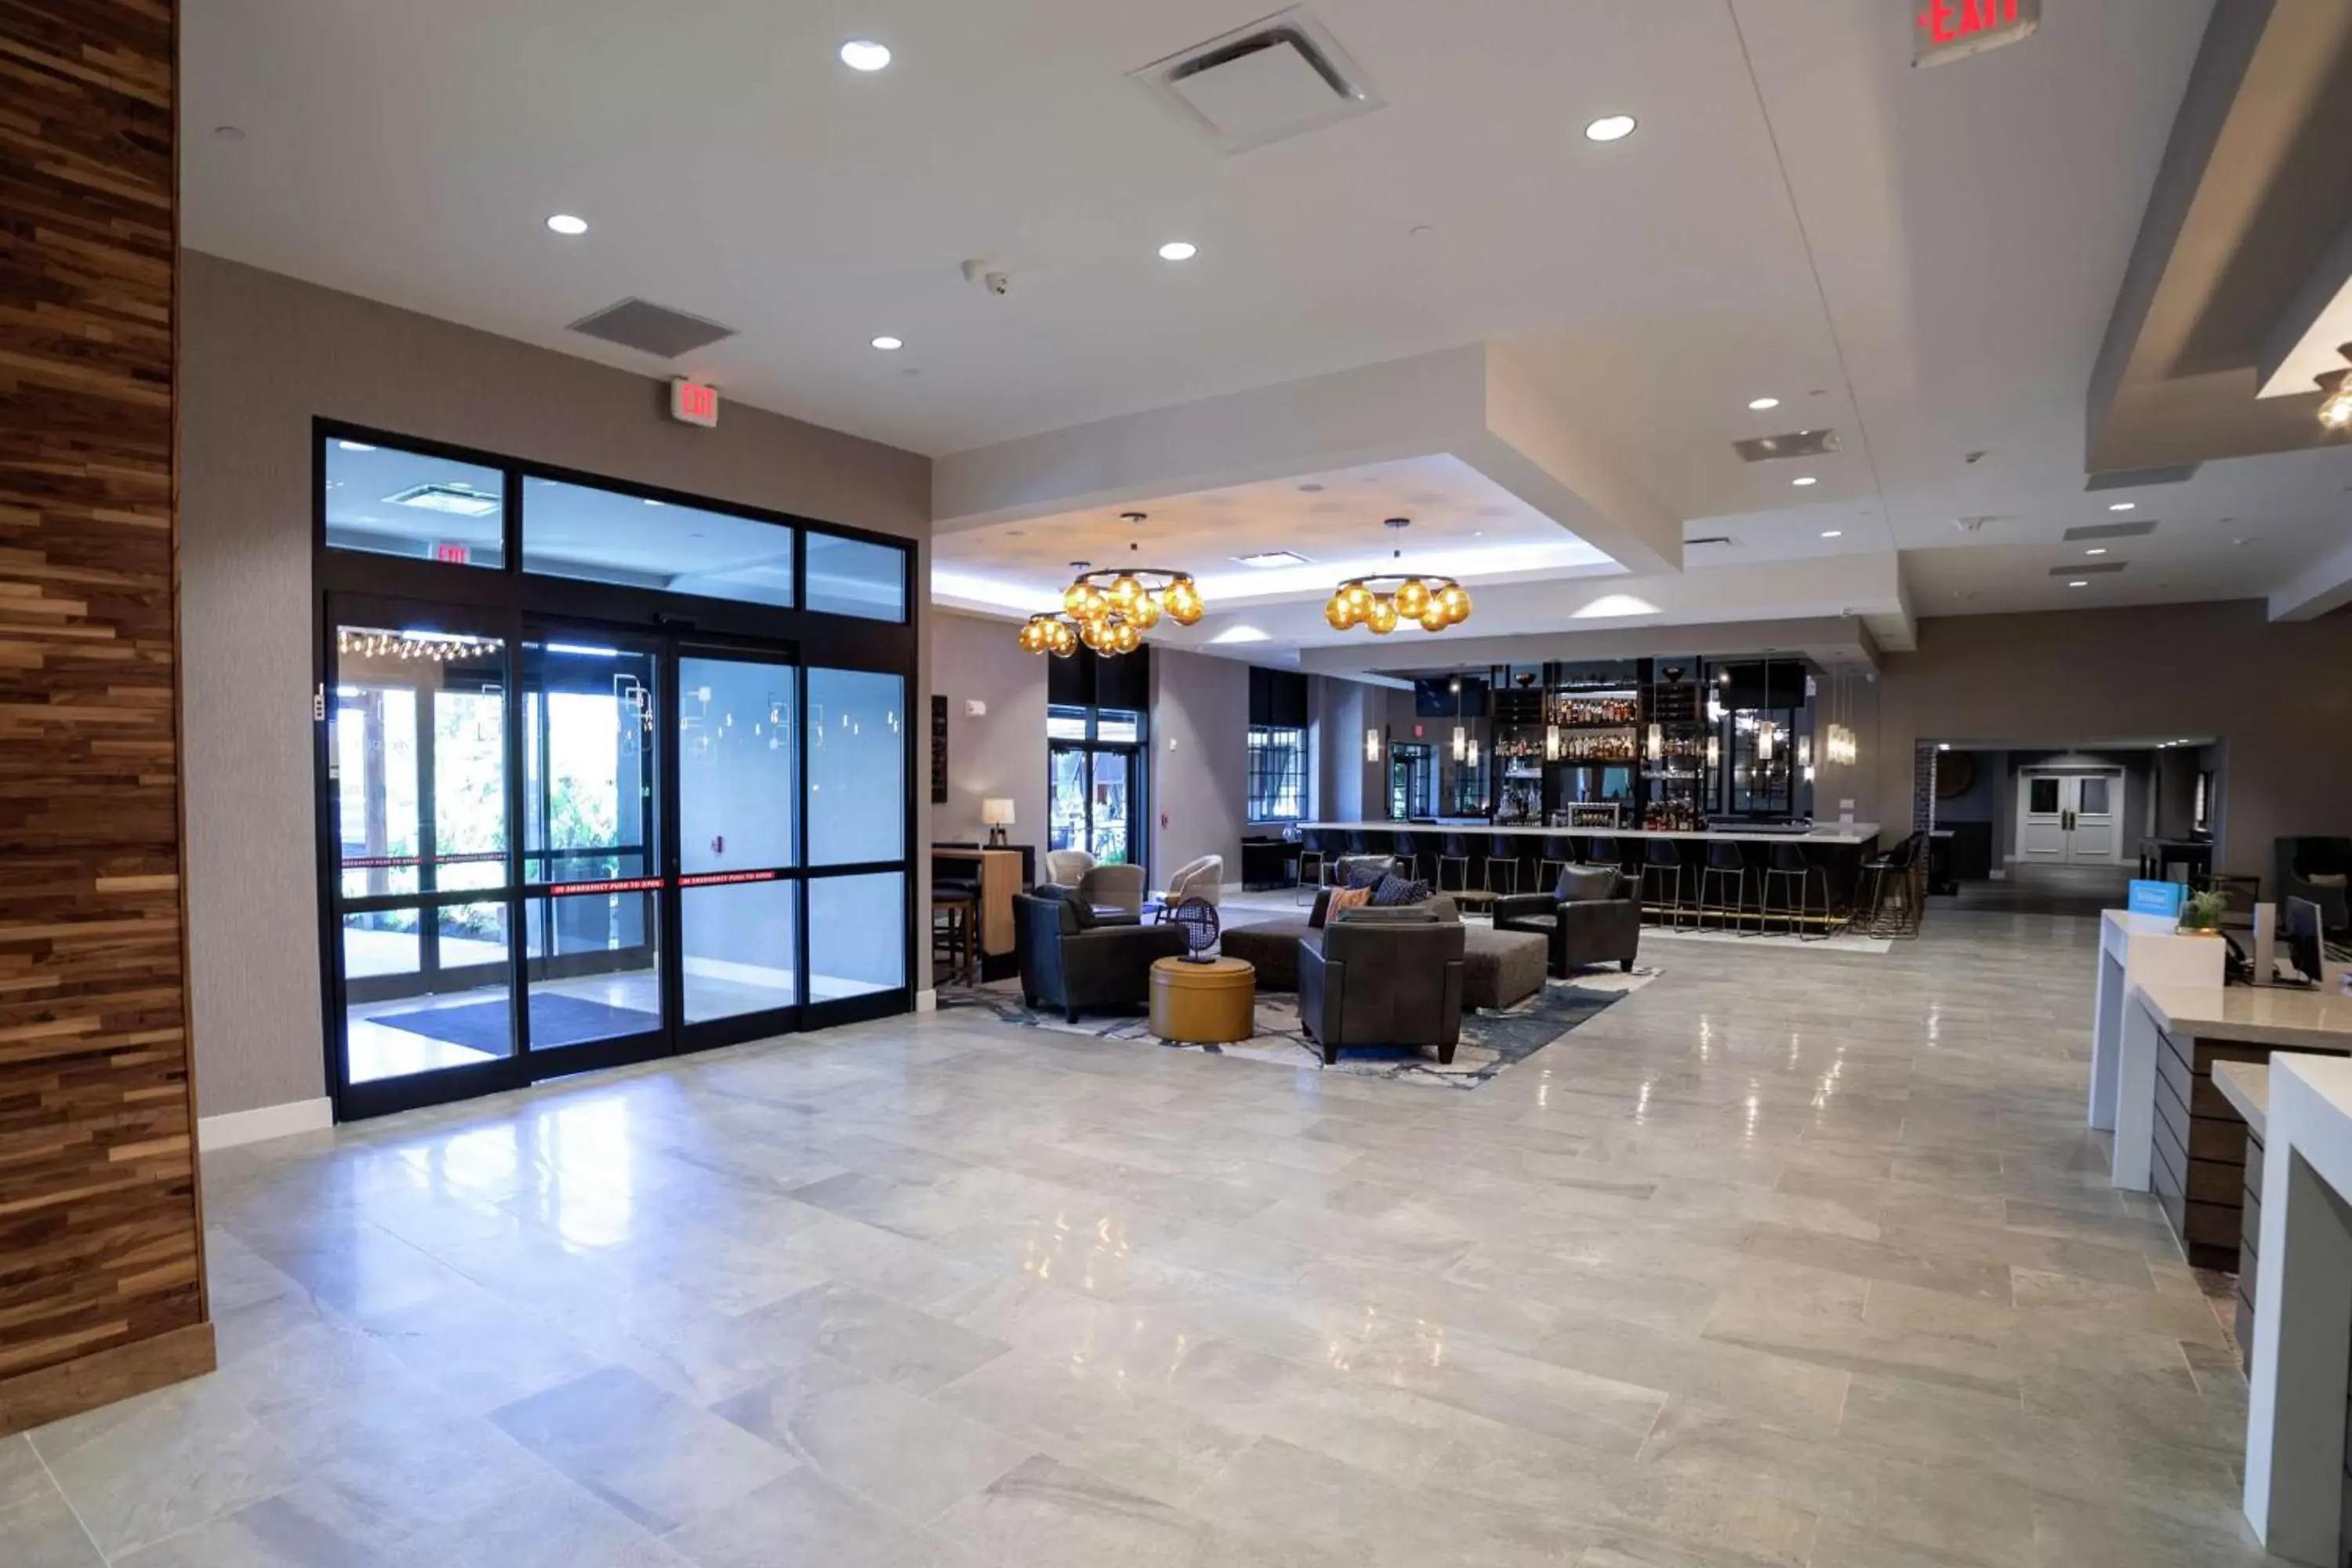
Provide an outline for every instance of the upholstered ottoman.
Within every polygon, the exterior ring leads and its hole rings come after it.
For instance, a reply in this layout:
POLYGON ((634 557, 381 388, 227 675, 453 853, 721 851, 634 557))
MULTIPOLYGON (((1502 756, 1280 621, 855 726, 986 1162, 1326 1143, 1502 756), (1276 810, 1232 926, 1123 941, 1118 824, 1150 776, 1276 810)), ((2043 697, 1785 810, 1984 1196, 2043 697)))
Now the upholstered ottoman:
POLYGON ((1463 1003, 1465 1007, 1497 1011, 1508 1008, 1538 993, 1545 984, 1549 945, 1542 935, 1496 931, 1478 924, 1465 924, 1465 938, 1463 1003))
POLYGON ((1228 928, 1220 932, 1219 952, 1227 957, 1244 960, 1255 967, 1258 990, 1294 993, 1298 989, 1298 943, 1313 928, 1306 921, 1281 921, 1228 928))

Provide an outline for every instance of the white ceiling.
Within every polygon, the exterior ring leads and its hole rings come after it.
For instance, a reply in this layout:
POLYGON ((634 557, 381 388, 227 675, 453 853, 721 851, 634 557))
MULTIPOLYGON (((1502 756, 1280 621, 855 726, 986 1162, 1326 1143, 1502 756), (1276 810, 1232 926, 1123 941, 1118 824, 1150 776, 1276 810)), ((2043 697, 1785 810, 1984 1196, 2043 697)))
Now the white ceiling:
MULTIPOLYGON (((1125 73, 1259 16, 1271 0, 824 0, 653 5, 639 0, 188 0, 184 18, 188 244, 650 374, 689 369, 743 400, 937 454, 1478 341, 1510 344, 1574 419, 1696 536, 1731 533, 1736 546, 1693 549, 1686 577, 1747 574, 1753 617, 1822 614, 1803 563, 1872 557, 1885 592, 1846 609, 1887 617, 2261 593, 2345 540, 2352 453, 2340 449, 2209 465, 2190 485, 2137 497, 2083 493, 2084 386, 2211 0, 2067 0, 2021 45, 1927 71, 1909 68, 1908 7, 1875 0, 1644 0, 1640 4, 1312 0, 1387 106, 1331 128, 1229 158, 1153 101, 1125 73), (634 294, 735 325, 742 335, 672 365, 566 333, 563 322, 634 294), (2073 592, 2048 577, 2065 526, 2107 521, 2116 498, 2165 523, 2120 575, 2073 592), (1826 425, 1844 447, 1801 471, 1738 462, 1734 438, 1826 425), (845 71, 833 49, 853 35, 887 41, 898 59, 877 76, 845 71), (1634 136, 1604 147, 1582 139, 1586 121, 1616 110, 1641 118, 1634 136), (972 256, 1013 275, 1002 300, 961 277, 972 256), (556 210, 590 221, 578 241, 542 228, 556 210), (1202 254, 1172 266, 1152 251, 1181 236, 1202 254)), ((1073 558, 1101 559, 1127 538, 1117 511, 1143 509, 1160 562, 1216 576, 1251 549, 1293 548, 1326 565, 1379 553, 1379 517, 1414 514, 1414 543, 1468 552, 1461 529, 1576 552, 1578 541, 1466 466, 1439 457, 1380 467, 1360 507, 1335 470, 943 536, 940 563, 1013 604, 1050 595, 1073 558)), ((1514 572, 1529 582, 1598 571, 1589 552, 1514 572)), ((1725 584, 1704 580, 1688 596, 1715 606, 1725 584)))

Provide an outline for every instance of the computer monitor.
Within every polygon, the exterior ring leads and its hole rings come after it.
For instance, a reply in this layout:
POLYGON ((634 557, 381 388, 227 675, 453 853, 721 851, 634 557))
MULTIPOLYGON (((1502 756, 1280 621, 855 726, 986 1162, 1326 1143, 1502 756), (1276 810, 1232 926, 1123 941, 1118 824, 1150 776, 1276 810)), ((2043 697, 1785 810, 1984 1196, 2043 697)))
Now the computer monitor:
POLYGON ((2312 900, 2289 897, 2285 901, 2281 931, 2285 942, 2289 961, 2305 984, 2318 985, 2324 981, 2325 967, 2320 906, 2312 900))

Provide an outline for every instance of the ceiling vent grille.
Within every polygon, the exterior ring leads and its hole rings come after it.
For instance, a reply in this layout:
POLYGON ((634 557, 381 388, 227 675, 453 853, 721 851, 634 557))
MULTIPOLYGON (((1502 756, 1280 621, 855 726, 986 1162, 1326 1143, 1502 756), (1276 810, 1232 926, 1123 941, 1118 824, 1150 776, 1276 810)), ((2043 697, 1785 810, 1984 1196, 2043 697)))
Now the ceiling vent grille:
POLYGON ((1795 432, 1734 441, 1734 449, 1743 461, 1756 463, 1798 458, 1814 457, 1839 452, 1842 448, 1840 438, 1832 428, 1795 432))
POLYGON ((2183 483, 2199 472, 2200 464, 2191 464, 2114 471, 2091 475, 2086 481, 2086 493, 2183 483))
POLYGON ((1383 102, 1328 29, 1302 7, 1293 7, 1149 65, 1129 74, 1183 118, 1205 131, 1228 155, 1307 132, 1383 107, 1383 102))
POLYGON ((2159 525, 2156 520, 2076 526, 2067 529, 2061 537, 2065 542, 2097 541, 2146 536, 2153 533, 2159 525))
POLYGON ((572 331, 668 360, 737 334, 736 330, 677 310, 632 297, 569 324, 572 331))
POLYGON ((1712 546, 1726 547, 1738 547, 1739 542, 1735 536, 1724 535, 1693 536, 1685 541, 1685 549, 1712 546))
POLYGON ((2109 563, 2102 562, 2073 565, 2055 566, 2049 569, 2050 576, 2070 578, 2118 574, 2125 570, 2128 563, 2109 563))

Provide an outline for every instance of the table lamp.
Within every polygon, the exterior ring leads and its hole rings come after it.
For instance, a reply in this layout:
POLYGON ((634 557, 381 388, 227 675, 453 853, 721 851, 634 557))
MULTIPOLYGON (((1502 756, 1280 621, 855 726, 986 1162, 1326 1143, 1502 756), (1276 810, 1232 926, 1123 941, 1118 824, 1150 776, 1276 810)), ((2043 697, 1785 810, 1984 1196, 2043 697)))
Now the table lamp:
POLYGON ((984 798, 981 815, 982 823, 990 829, 988 843, 991 847, 1002 847, 1007 845, 1006 828, 1013 825, 1015 820, 1014 801, 1007 798, 984 798))

